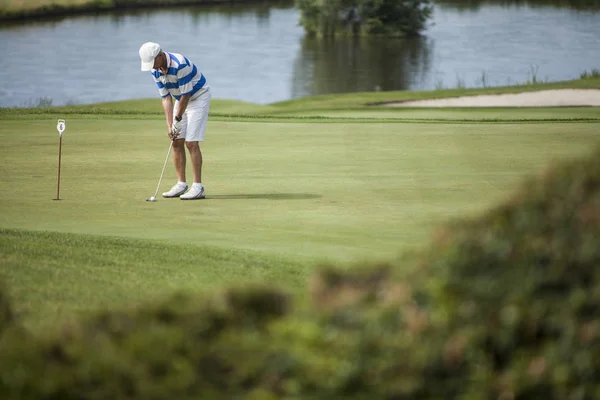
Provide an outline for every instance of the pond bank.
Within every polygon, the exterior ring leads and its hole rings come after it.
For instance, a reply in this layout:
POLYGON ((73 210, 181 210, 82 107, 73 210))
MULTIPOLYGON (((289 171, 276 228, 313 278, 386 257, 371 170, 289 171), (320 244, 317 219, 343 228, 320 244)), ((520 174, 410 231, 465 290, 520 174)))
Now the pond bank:
POLYGON ((170 8, 188 6, 246 4, 258 4, 263 3, 270 6, 276 4, 291 3, 291 0, 286 1, 280 0, 45 0, 31 1, 7 0, 0 5, 0 21, 5 22, 14 21, 18 22, 27 20, 90 14, 94 14, 111 11, 156 8, 170 8))

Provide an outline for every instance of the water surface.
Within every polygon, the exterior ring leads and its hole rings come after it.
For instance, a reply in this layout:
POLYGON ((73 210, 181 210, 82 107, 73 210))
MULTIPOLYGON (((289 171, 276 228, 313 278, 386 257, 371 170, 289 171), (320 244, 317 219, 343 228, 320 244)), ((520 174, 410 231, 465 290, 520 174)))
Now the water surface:
POLYGON ((600 69, 600 12, 566 7, 560 3, 534 3, 523 1, 446 1, 436 4, 433 19, 422 37, 408 40, 379 38, 365 39, 316 40, 307 38, 298 24, 299 13, 288 0, 271 6, 262 4, 135 11, 76 17, 16 25, 6 24, 0 28, 0 67, 5 74, 0 91, 0 106, 33 106, 43 99, 55 105, 74 103, 81 104, 158 96, 149 73, 140 72, 138 50, 144 41, 156 41, 169 51, 181 52, 197 63, 209 80, 214 97, 236 99, 259 103, 268 103, 319 94, 380 90, 414 90, 464 86, 494 86, 525 82, 532 79, 554 81, 577 78, 585 70, 600 69))

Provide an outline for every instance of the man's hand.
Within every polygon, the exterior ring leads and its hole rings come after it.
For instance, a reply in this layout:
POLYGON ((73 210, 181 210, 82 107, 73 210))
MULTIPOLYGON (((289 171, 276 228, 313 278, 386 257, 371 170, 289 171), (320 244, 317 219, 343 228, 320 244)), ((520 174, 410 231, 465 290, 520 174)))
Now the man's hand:
POLYGON ((169 133, 171 140, 173 140, 177 139, 181 131, 182 125, 182 121, 181 117, 177 118, 175 116, 174 121, 169 133))
POLYGON ((177 132, 178 134, 181 130, 182 126, 182 120, 175 120, 173 126, 173 131, 177 132))
POLYGON ((171 136, 172 140, 175 140, 179 135, 181 131, 182 127, 182 118, 177 116, 174 118, 174 122, 172 126, 171 132, 171 136))
POLYGON ((179 132, 175 132, 174 128, 173 127, 168 131, 168 135, 171 140, 174 140, 178 138, 179 134, 179 132))

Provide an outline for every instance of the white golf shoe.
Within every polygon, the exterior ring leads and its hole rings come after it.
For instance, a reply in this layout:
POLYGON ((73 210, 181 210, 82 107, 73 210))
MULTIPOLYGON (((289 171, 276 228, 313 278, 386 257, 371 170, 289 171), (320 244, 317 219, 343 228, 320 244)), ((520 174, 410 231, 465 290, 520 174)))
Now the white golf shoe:
POLYGON ((182 195, 180 197, 181 200, 190 200, 203 199, 205 198, 205 194, 204 187, 199 187, 193 184, 189 191, 182 195))
POLYGON ((188 187, 189 186, 185 183, 179 183, 179 182, 176 184, 167 192, 162 193, 163 197, 167 198, 171 198, 178 197, 185 193, 188 187))

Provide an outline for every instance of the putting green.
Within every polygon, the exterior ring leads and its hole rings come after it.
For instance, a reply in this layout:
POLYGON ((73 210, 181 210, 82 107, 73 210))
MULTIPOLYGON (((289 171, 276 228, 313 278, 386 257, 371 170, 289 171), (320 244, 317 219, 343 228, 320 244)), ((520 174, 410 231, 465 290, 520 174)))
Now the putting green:
MULTIPOLYGON (((162 120, 120 120, 104 117, 95 119, 70 119, 63 139, 61 201, 55 201, 58 134, 53 119, 32 121, 26 124, 27 135, 12 134, 24 128, 22 122, 5 120, 0 129, 4 144, 1 151, 3 176, 0 205, 4 211, 0 216, 1 227, 131 237, 181 243, 200 244, 338 261, 392 257, 399 251, 422 243, 437 225, 450 218, 475 214, 503 198, 524 176, 536 173, 552 160, 581 153, 598 141, 600 124, 493 124, 376 124, 212 122, 203 145, 206 200, 189 202, 160 198, 155 204, 143 201, 154 193, 168 146, 162 120)), ((161 189, 166 191, 174 181, 174 168, 169 161, 161 189)))

